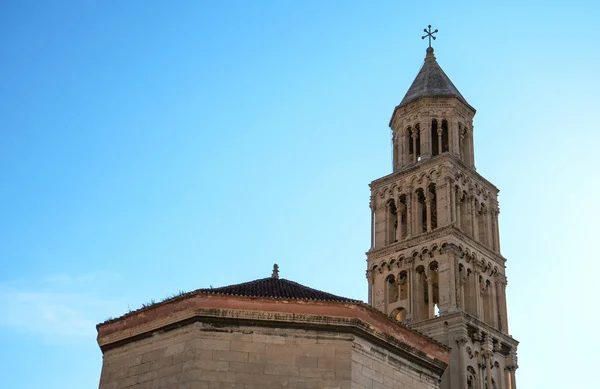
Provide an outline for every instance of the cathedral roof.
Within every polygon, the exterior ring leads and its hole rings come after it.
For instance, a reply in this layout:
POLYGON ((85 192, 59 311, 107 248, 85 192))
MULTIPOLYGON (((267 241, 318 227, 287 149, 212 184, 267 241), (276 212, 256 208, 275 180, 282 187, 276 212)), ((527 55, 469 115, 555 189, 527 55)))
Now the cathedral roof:
POLYGON ((424 64, 404 97, 398 107, 403 106, 422 97, 429 97, 433 96, 444 97, 455 97, 474 110, 467 102, 449 78, 438 64, 434 55, 433 48, 427 48, 427 53, 424 64))
POLYGON ((281 299, 315 300, 341 302, 360 302, 358 301, 325 292, 302 285, 296 282, 276 277, 269 277, 248 282, 216 288, 197 289, 196 293, 228 295, 247 297, 255 297, 281 299))

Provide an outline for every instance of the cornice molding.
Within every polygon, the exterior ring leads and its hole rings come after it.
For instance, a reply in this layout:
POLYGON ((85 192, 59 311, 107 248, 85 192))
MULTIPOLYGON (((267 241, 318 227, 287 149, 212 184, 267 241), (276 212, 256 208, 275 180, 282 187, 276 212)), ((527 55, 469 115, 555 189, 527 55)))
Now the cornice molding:
POLYGON ((459 159, 458 157, 451 153, 443 153, 404 167, 398 171, 372 181, 369 186, 373 192, 387 185, 390 185, 407 178, 412 174, 419 177, 420 173, 426 173, 432 169, 438 167, 442 170, 445 169, 448 176, 454 178, 456 173, 453 169, 458 170, 473 180, 480 182, 491 192, 496 194, 500 193, 498 188, 485 178, 459 159), (444 162, 452 165, 454 166, 444 166, 444 162))

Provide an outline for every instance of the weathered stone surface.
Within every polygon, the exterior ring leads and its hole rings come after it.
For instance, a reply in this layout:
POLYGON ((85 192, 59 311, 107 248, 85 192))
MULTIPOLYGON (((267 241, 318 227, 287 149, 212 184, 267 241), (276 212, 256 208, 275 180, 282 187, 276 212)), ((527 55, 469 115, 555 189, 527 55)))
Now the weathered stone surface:
MULTIPOLYGON (((392 388, 400 382, 393 375, 411 374, 417 377, 422 374, 422 367, 416 368, 407 361, 399 374, 387 359, 392 354, 395 361, 402 360, 402 355, 394 354, 354 335, 331 332, 288 329, 284 331, 267 327, 231 325, 215 327, 210 324, 194 323, 184 327, 164 332, 105 351, 100 385, 100 389, 145 388, 244 388, 325 388, 378 387, 392 388), (229 339, 244 335, 246 341, 233 341, 229 339)), ((406 386, 410 388, 436 388, 425 379, 422 384, 406 386)))
MULTIPOLYGON (((412 327, 452 348, 450 365, 442 379, 442 389, 491 388, 504 389, 515 386, 516 352, 518 342, 509 336, 505 290, 506 286, 505 258, 501 255, 498 220, 498 189, 475 170, 473 118, 476 112, 467 102, 437 63, 430 47, 423 66, 400 104, 395 108, 391 120, 393 156, 393 172, 371 182, 372 239, 368 257, 367 274, 369 289, 369 304, 389 316, 412 327)), ((371 380, 373 388, 381 384, 379 372, 384 375, 383 385, 391 385, 386 371, 379 371, 369 364, 363 364, 364 386, 371 380)), ((416 385, 414 379, 403 383, 408 387, 416 385)), ((402 364, 393 362, 397 371, 402 364)), ((395 377, 405 382, 405 375, 395 377)))

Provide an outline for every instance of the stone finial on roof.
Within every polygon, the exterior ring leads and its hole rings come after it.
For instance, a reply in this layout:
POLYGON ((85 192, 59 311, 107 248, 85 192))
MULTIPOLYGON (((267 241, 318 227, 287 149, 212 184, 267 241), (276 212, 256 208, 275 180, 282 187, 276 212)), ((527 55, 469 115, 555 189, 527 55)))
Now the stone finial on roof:
POLYGON ((279 268, 277 264, 274 264, 273 267, 272 276, 270 277, 277 279, 279 279, 279 268))

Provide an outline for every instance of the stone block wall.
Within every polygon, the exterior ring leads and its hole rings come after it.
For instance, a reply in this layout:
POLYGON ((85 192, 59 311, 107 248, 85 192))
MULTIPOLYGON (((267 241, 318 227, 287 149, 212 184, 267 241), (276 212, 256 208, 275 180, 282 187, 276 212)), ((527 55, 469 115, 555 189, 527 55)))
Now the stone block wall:
POLYGON ((275 388, 327 388, 350 389, 352 335, 315 331, 258 327, 226 326, 217 327, 209 324, 196 323, 178 329, 155 334, 148 338, 107 350, 104 355, 99 389, 212 389, 231 388, 242 389, 275 388))
POLYGON ((387 389, 392 388, 415 389, 435 389, 440 387, 440 382, 439 378, 406 359, 366 340, 361 338, 356 338, 353 345, 352 358, 352 371, 351 375, 352 385, 352 389, 387 389))

